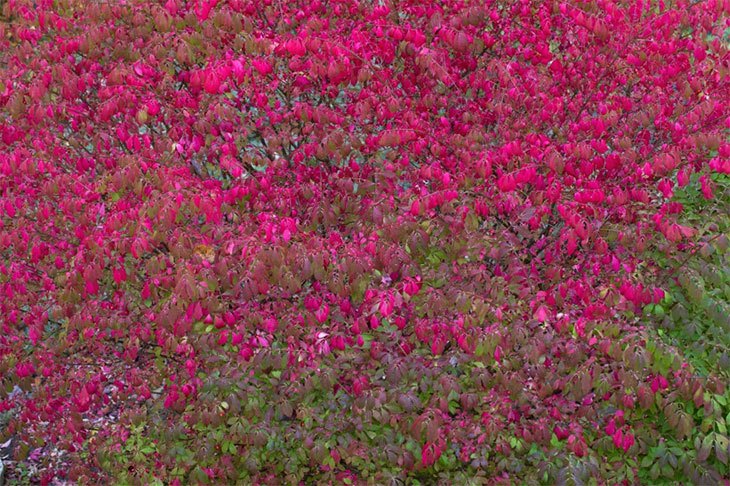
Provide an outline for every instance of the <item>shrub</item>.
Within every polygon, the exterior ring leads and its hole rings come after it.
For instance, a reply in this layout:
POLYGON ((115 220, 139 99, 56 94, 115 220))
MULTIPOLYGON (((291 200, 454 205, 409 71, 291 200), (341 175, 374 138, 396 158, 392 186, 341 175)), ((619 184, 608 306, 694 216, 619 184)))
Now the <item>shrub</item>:
POLYGON ((6 0, 1 24, 0 153, 0 411, 14 414, 0 439, 14 438, 16 459, 40 462, 39 480, 62 477, 81 483, 243 483, 530 482, 674 480, 717 481, 728 476, 728 393, 716 362, 697 357, 688 340, 663 341, 644 316, 666 312, 680 285, 694 306, 727 302, 726 274, 709 294, 681 264, 709 244, 722 272, 727 238, 683 210, 687 190, 717 209, 727 203, 726 176, 730 172, 727 1, 590 2, 250 1, 83 2, 75 0, 6 0))

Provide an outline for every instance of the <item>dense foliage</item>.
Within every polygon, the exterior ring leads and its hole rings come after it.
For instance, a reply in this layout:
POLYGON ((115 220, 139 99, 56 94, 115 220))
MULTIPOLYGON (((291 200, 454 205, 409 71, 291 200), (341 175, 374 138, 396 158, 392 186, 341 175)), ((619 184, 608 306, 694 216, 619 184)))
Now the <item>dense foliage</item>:
POLYGON ((453 1, 391 0, 181 0, 154 1, 4 0, 0 35, 0 411, 8 422, 0 432, 0 444, 12 438, 16 477, 62 478, 81 483, 374 483, 595 482, 599 483, 681 481, 711 484, 728 477, 730 448, 728 219, 730 148, 728 0, 453 1))

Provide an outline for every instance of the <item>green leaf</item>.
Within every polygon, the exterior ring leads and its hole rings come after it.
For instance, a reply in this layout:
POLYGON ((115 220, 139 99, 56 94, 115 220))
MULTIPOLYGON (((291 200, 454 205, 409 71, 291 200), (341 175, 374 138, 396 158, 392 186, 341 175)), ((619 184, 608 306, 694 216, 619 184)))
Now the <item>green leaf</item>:
POLYGON ((555 448, 559 447, 561 444, 560 440, 559 440, 555 434, 553 434, 550 441, 551 446, 555 448))
POLYGON ((649 474, 650 474, 651 479, 654 480, 658 479, 660 475, 660 469, 658 463, 655 463, 650 470, 649 474))
POLYGON ((458 403, 454 401, 449 401, 448 406, 449 412, 452 416, 453 415, 458 411, 459 407, 459 403, 458 403))

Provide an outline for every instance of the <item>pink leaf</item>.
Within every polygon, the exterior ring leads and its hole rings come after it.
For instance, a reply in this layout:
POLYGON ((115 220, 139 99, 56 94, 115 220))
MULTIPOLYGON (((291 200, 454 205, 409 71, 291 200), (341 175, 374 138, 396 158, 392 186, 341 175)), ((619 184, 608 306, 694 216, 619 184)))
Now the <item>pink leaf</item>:
POLYGON ((256 59, 252 61, 253 67, 263 76, 270 74, 273 70, 272 66, 268 61, 261 59, 256 59))
POLYGON ((502 354, 502 350, 501 346, 498 345, 495 349, 494 352, 494 358, 497 363, 499 363, 501 362, 502 354))

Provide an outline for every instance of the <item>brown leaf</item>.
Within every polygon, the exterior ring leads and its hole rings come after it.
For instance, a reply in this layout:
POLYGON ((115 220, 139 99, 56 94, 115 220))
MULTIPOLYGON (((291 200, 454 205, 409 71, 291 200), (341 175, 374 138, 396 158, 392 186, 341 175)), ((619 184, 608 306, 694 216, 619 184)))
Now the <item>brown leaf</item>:
POLYGON ((205 260, 212 264, 215 259, 215 252, 212 246, 201 244, 197 244, 194 249, 194 254, 203 260, 205 260))

